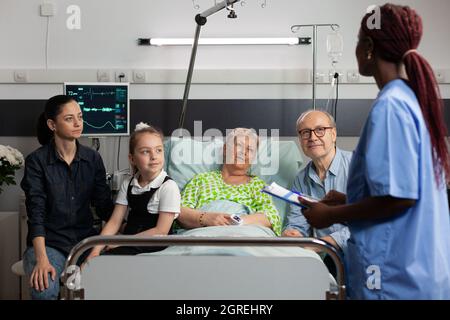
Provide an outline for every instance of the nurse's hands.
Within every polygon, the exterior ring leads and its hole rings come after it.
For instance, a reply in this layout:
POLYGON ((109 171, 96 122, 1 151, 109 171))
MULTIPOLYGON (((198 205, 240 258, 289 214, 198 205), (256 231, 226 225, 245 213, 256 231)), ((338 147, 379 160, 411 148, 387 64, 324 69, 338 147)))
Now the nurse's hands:
POLYGON ((302 209, 302 213, 307 220, 310 225, 318 229, 326 228, 333 224, 331 213, 331 207, 321 202, 310 202, 299 196, 298 198, 301 204, 302 204, 308 208, 302 209))
POLYGON ((325 196, 320 202, 321 202, 327 205, 332 206, 341 205, 346 204, 346 194, 339 192, 335 190, 330 190, 325 196))

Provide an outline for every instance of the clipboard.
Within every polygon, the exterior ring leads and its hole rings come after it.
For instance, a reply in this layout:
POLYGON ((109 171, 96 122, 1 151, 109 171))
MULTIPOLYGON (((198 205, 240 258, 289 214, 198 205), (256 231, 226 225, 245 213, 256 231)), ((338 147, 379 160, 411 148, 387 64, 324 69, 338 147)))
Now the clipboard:
POLYGON ((291 204, 296 205, 302 208, 308 208, 308 207, 300 203, 298 199, 299 196, 304 198, 308 201, 312 202, 316 202, 320 201, 320 200, 293 190, 289 190, 285 188, 280 186, 275 182, 265 187, 260 191, 287 202, 291 204))

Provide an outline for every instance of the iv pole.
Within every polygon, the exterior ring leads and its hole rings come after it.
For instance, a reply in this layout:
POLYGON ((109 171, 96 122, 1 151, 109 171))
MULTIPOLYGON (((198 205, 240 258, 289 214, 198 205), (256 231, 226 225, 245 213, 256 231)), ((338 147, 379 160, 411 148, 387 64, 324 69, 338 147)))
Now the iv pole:
POLYGON ((340 27, 338 24, 303 24, 301 25, 295 25, 291 26, 291 31, 294 33, 298 32, 299 29, 303 27, 312 27, 313 29, 313 61, 312 92, 313 108, 315 111, 316 107, 316 75, 317 53, 317 28, 320 27, 327 26, 325 27, 330 27, 334 31, 340 27))
POLYGON ((193 71, 196 55, 201 26, 205 25, 207 21, 207 17, 225 8, 231 11, 228 16, 230 18, 236 18, 236 15, 233 9, 228 7, 241 0, 225 0, 208 9, 201 13, 196 15, 195 20, 197 24, 195 32, 195 36, 192 49, 191 54, 188 72, 185 86, 183 98, 183 104, 182 109, 179 120, 178 128, 183 128, 184 124, 188 98, 190 89, 193 71))

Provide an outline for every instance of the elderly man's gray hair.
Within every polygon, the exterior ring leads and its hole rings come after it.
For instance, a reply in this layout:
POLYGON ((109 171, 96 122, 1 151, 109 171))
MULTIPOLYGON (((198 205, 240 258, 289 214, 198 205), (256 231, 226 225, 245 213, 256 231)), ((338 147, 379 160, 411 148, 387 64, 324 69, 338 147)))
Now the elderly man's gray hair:
POLYGON ((329 123, 331 127, 336 127, 336 124, 334 119, 332 115, 326 111, 322 110, 315 110, 311 109, 302 113, 297 120, 296 124, 296 128, 298 128, 300 124, 308 114, 315 111, 320 112, 327 116, 329 120, 329 123))

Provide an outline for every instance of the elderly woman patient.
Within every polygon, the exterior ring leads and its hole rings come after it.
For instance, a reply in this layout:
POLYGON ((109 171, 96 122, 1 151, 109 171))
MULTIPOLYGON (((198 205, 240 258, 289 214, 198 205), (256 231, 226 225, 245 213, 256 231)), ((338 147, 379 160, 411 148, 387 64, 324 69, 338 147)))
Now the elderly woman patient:
POLYGON ((236 224, 231 218, 229 210, 220 211, 220 207, 208 206, 217 201, 239 204, 248 210, 241 217, 244 224, 255 224, 271 228, 277 236, 281 233, 281 220, 270 196, 259 191, 265 186, 264 181, 256 176, 251 176, 248 172, 257 150, 259 142, 258 137, 253 129, 237 128, 228 133, 223 149, 224 163, 221 170, 212 171, 196 175, 186 186, 182 193, 181 212, 178 221, 182 227, 189 229, 210 226, 223 226, 236 224), (216 208, 217 212, 208 209, 216 208))

